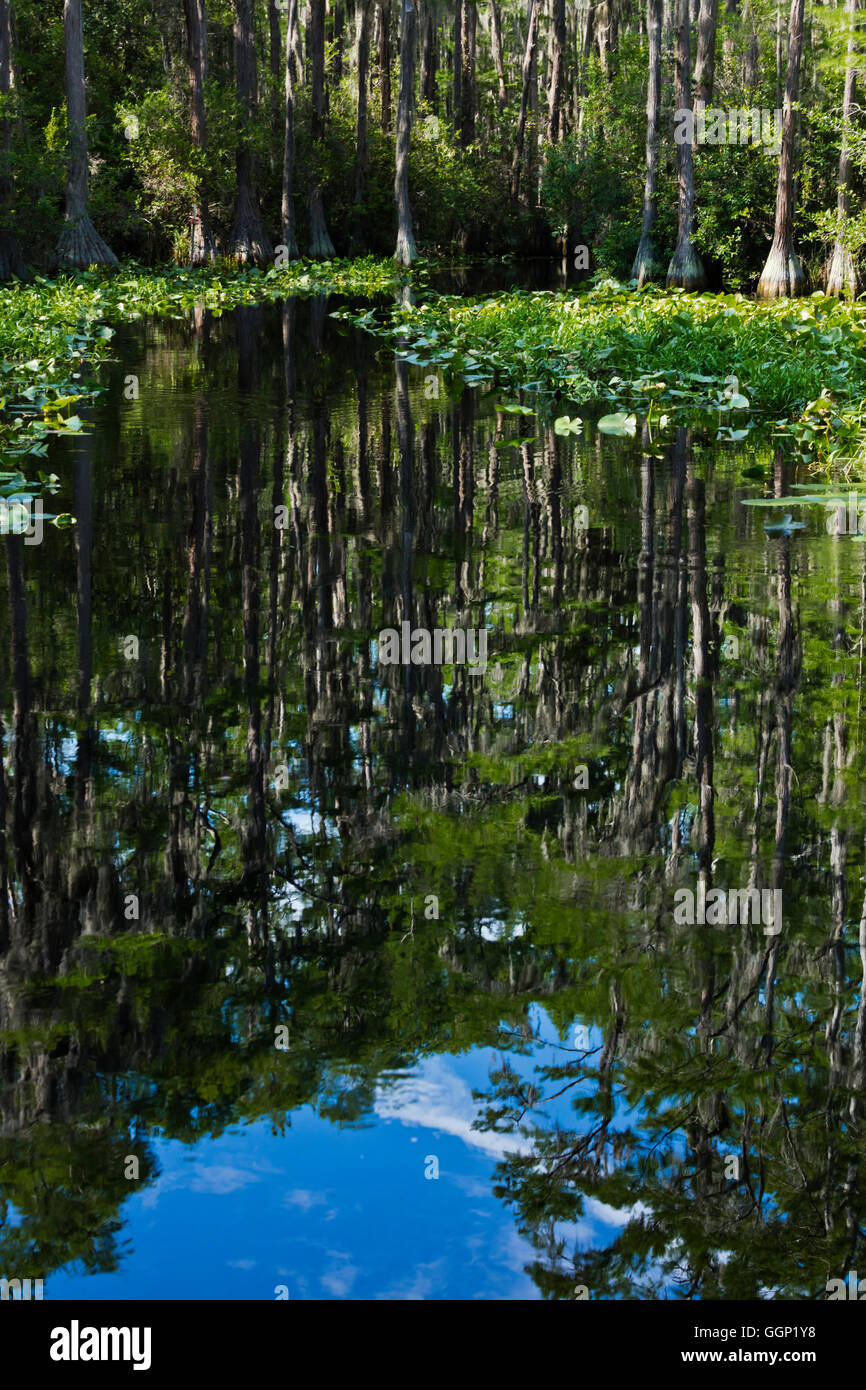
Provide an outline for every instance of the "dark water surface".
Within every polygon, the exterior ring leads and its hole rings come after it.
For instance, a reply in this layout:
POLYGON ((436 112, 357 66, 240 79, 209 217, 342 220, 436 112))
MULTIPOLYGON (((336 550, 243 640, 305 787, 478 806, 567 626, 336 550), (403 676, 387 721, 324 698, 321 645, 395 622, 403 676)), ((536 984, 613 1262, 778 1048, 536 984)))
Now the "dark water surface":
MULTIPOLYGON (((572 1298, 582 1285, 590 1298, 815 1298, 862 1259, 866 1032, 862 695, 866 546, 827 534, 822 510, 803 508, 805 530, 771 538, 738 454, 705 431, 680 431, 666 447, 598 434, 589 408, 581 434, 557 435, 551 419, 496 412, 500 392, 460 391, 329 318, 339 302, 314 299, 181 323, 149 322, 124 328, 86 439, 57 445, 52 461, 78 525, 29 547, 7 536, 2 584, 0 851, 0 1275, 45 1278, 47 1298, 293 1298, 572 1298), (380 664, 379 631, 412 627, 488 630, 487 668, 380 664), (782 927, 678 921, 678 890, 781 890, 782 927)), ((771 440, 750 450, 780 495, 797 477, 771 440)))

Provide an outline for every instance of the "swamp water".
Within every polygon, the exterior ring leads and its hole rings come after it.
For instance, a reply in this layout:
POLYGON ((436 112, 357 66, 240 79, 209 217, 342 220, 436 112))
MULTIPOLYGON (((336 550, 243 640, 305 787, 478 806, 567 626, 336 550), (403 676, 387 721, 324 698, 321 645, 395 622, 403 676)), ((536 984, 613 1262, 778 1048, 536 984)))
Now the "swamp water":
MULTIPOLYGON (((822 508, 803 508, 804 530, 768 536, 739 452, 705 429, 679 430, 667 445, 599 434, 587 406, 582 430, 559 435, 546 417, 500 411, 501 391, 453 388, 433 370, 398 364, 373 339, 330 318, 339 301, 316 298, 179 323, 147 321, 122 329, 85 437, 56 443, 50 460, 78 526, 32 546, 4 537, 0 817, 0 1275, 44 1278, 46 1298, 575 1298, 816 1298, 862 1256, 866 1034, 862 684, 866 622, 866 548, 854 535, 828 536, 822 508), (487 668, 377 661, 380 631, 487 629, 487 668), (744 889, 781 896, 781 924, 743 919, 744 889), (718 888, 739 905, 721 924, 706 909, 718 888)), ((779 496, 797 483, 794 466, 769 440, 751 449, 779 496)))

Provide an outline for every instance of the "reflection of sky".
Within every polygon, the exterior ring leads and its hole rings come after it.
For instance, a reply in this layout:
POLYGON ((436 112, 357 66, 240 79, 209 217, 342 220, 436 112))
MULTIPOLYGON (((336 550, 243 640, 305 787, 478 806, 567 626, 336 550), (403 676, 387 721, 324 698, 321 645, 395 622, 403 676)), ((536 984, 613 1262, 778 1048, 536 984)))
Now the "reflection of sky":
MULTIPOLYGON (((291 1299, 536 1299, 539 1292, 523 1268, 537 1256, 517 1231, 513 1212, 491 1194, 496 1160, 525 1140, 472 1129, 478 1108, 471 1091, 488 1089, 488 1072, 502 1057, 483 1048, 457 1056, 435 1055, 412 1068, 383 1075, 370 1114, 361 1125, 340 1128, 305 1107, 294 1114, 284 1137, 273 1135, 266 1120, 187 1148, 176 1141, 152 1140, 162 1176, 123 1206, 119 1273, 90 1276, 74 1271, 52 1275, 45 1286, 47 1298, 275 1299, 275 1286, 286 1284, 291 1299), (438 1160, 439 1179, 424 1177, 433 1157, 438 1160)), ((579 1223, 569 1231, 583 1245, 604 1246, 629 1217, 590 1199, 579 1223)), ((553 1061, 557 1054, 545 1047, 536 1057, 507 1054, 515 1069, 528 1076, 536 1060, 553 1061)), ((541 1010, 533 1009, 532 1023, 552 1042, 557 1037, 541 1010)), ((567 1121, 574 1116, 567 1097, 545 1112, 567 1121)))

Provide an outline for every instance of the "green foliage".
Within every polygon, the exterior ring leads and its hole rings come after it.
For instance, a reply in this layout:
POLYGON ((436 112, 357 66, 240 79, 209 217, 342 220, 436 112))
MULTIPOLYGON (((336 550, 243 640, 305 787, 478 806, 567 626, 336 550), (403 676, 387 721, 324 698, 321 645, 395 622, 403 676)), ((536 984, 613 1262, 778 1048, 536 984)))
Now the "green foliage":
MULTIPOLYGON (((109 356, 113 330, 108 324, 139 318, 145 314, 184 317, 197 305, 218 312, 241 305, 283 298, 287 293, 312 294, 328 290, 374 296, 400 283, 392 263, 369 259, 325 264, 298 262, 278 271, 239 270, 230 266, 189 269, 173 268, 155 276, 129 266, 116 275, 88 272, 51 281, 40 277, 31 285, 0 286, 0 464, 28 457, 45 458, 48 435, 81 431, 82 420, 71 408, 93 400, 99 389, 87 372, 109 356)), ((27 483, 17 464, 5 477, 16 497, 36 488, 27 483)))
MULTIPOLYGON (((727 411, 744 410, 785 417, 776 423, 791 426, 810 401, 825 400, 838 429, 843 429, 843 408, 858 412, 866 390, 866 307, 846 305, 818 294, 796 305, 784 300, 760 305, 740 295, 687 295, 650 288, 637 295, 610 281, 582 294, 513 292, 478 300, 441 295, 420 306, 402 306, 383 324, 370 314, 353 318, 364 327, 396 341, 412 362, 437 364, 462 380, 494 379, 518 390, 557 393, 574 400, 601 397, 633 404, 661 398, 670 412, 713 411, 721 428, 727 411)), ((816 453, 826 457, 830 437, 815 435, 816 453)), ((738 438, 751 425, 751 417, 736 421, 738 438)), ((852 422, 848 432, 849 445, 857 429, 852 422)))
POLYGON ((761 274, 773 233, 777 170, 777 160, 765 147, 750 145, 699 146, 695 153, 696 202, 699 210, 694 237, 695 244, 707 264, 719 263, 724 288, 753 288, 761 274))
MULTIPOLYGON (((622 62, 617 72, 606 79, 595 64, 591 67, 582 132, 575 132, 555 147, 545 146, 542 179, 542 203, 552 231, 558 238, 572 234, 574 240, 591 246, 596 264, 610 273, 627 279, 639 239, 644 172, 645 126, 634 116, 645 104, 644 57, 635 39, 629 38, 623 42, 622 62)), ((675 225, 669 214, 670 197, 666 199, 664 178, 659 180, 661 192, 659 234, 663 241, 675 225)))
POLYGON ((189 138, 185 117, 169 90, 164 88, 146 94, 138 104, 118 103, 117 118, 126 138, 125 161, 137 178, 136 208, 141 222, 149 227, 149 249, 158 256, 179 259, 188 250, 189 232, 188 216, 196 195, 196 179, 203 174, 189 138))
MULTIPOLYGON (((621 280, 628 279, 639 236, 645 159, 646 41, 624 15, 616 17, 614 46, 603 62, 594 48, 584 74, 573 71, 577 55, 569 51, 569 94, 580 76, 585 85, 580 130, 569 100, 564 139, 552 149, 545 142, 544 63, 539 62, 538 110, 527 121, 519 208, 510 199, 511 164, 520 102, 519 68, 523 39, 512 23, 517 14, 504 17, 509 96, 500 110, 488 38, 479 29, 476 78, 479 96, 476 141, 470 149, 461 149, 453 116, 453 75, 445 46, 436 75, 436 112, 417 100, 410 154, 410 193, 418 248, 427 256, 553 252, 558 238, 590 246, 594 266, 621 280)), ((141 0, 120 0, 117 5, 87 4, 85 30, 93 214, 101 232, 117 252, 154 262, 186 259, 190 210, 197 185, 206 189, 216 236, 224 241, 234 221, 236 152, 242 117, 235 91, 232 6, 223 0, 208 5, 209 58, 205 97, 208 150, 201 158, 190 144, 185 29, 181 6, 152 8, 141 0), (123 135, 134 117, 136 138, 123 135)), ((371 50, 367 162, 361 198, 356 200, 356 89, 350 29, 343 35, 340 79, 334 79, 335 39, 330 21, 326 32, 327 114, 324 141, 313 147, 309 79, 295 88, 295 208, 299 245, 308 245, 308 197, 315 181, 323 186, 327 222, 338 254, 393 254, 395 133, 382 134, 377 54, 371 50)), ((63 216, 63 10, 56 0, 19 0, 17 20, 16 134, 10 161, 15 195, 0 212, 0 226, 27 230, 26 253, 34 266, 49 267, 63 216)), ((772 232, 777 164, 774 154, 749 146, 696 149, 696 244, 704 256, 713 288, 752 289, 763 265, 772 232)), ((821 8, 806 45, 799 150, 798 231, 813 284, 818 284, 835 231, 834 213, 847 33, 841 11, 821 8)), ((758 0, 747 12, 720 14, 714 103, 725 108, 776 105, 774 9, 758 0), (759 86, 746 88, 743 61, 755 24, 757 34, 759 86)), ((266 224, 275 240, 280 221, 283 89, 282 50, 277 74, 270 72, 266 14, 257 10, 259 115, 245 133, 256 155, 258 189, 266 224)), ((663 53, 657 210, 654 239, 660 272, 666 266, 676 239, 677 175, 673 132, 674 64, 671 47, 663 53)), ((856 167, 854 198, 862 195, 866 124, 858 111, 847 134, 856 167)), ((857 210, 844 234, 855 255, 862 255, 866 227, 857 210)), ((391 103, 400 89, 396 21, 392 38, 391 103)), ((539 61, 549 36, 544 21, 539 33, 539 61)))

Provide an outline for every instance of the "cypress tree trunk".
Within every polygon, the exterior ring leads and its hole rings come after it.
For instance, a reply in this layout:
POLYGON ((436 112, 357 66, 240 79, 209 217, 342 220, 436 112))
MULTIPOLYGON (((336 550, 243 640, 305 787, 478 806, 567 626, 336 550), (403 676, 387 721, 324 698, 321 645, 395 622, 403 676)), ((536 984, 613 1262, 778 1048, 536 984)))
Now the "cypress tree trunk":
POLYGON ((88 209, 88 158, 86 124, 86 105, 81 0, 64 0, 64 19, 67 111, 69 140, 69 161, 67 177, 65 222, 58 243, 58 258, 61 265, 85 269, 90 265, 118 265, 117 259, 93 226, 88 209))
POLYGON ((299 259, 299 251, 296 238, 294 210, 294 157, 295 151, 294 128, 294 56, 293 39, 298 20, 298 0, 289 0, 285 54, 284 142, 281 210, 281 229, 282 241, 289 259, 299 259))
POLYGON ((240 138, 236 149, 237 191, 236 213, 229 244, 229 253, 240 263, 256 263, 273 259, 274 251, 261 217, 256 193, 254 159, 250 137, 251 128, 256 118, 258 92, 253 15, 253 0, 234 0, 235 17, 234 36, 237 93, 241 112, 240 138))
POLYGON ((455 20, 453 46, 453 76, 452 115, 455 131, 458 127, 462 103, 461 91, 462 87, 462 23, 463 5, 462 0, 455 0, 455 20))
MULTIPOLYGON (((533 50, 530 71, 529 96, 529 112, 533 119, 533 124, 537 130, 537 122, 539 107, 538 63, 538 27, 540 23, 541 6, 544 0, 536 0, 536 42, 533 50)), ((534 162, 534 151, 530 146, 529 156, 530 173, 534 162)), ((533 0, 527 0, 527 30, 529 26, 529 12, 533 0)))
POLYGON ((333 44, 332 74, 335 85, 342 80, 344 30, 345 24, 345 17, 341 0, 332 0, 333 30, 332 40, 333 44))
POLYGON ((408 174, 415 67, 416 32, 417 26, 415 0, 402 0, 402 16, 400 54, 400 84, 398 101, 396 143, 395 196, 397 206, 398 228, 395 258, 399 263, 408 266, 418 257, 414 237, 408 183, 408 174))
POLYGON ((846 0, 845 11, 849 21, 848 50, 843 102, 843 127, 840 150, 838 178, 837 211, 839 225, 828 271, 826 291, 828 295, 841 296, 846 293, 853 298, 858 292, 858 278, 852 253, 844 243, 844 230, 849 214, 849 195, 848 186, 851 178, 852 164, 849 143, 849 128, 856 101, 856 78, 854 28, 857 0, 846 0))
POLYGON ((354 180, 354 204, 362 204, 365 189, 368 157, 368 78, 370 43, 370 16, 373 0, 357 0, 356 11, 356 62, 358 86, 356 116, 356 146, 354 180))
POLYGON ((548 129, 547 134, 548 141, 552 144, 558 143, 564 133, 563 95, 565 88, 566 27, 565 0, 552 0, 552 10, 549 43, 548 129))
MULTIPOLYGON (((703 288, 705 281, 703 265, 691 241, 695 201, 692 138, 690 129, 688 137, 677 145, 678 197, 678 237, 676 247, 667 272, 667 286, 695 290, 703 288)), ((690 33, 688 0, 677 0, 677 38, 676 93, 677 109, 688 113, 690 122, 693 114, 690 74, 690 33)))
POLYGON ((612 5, 611 0, 598 0, 596 7, 596 37, 600 63, 603 72, 606 77, 610 76, 609 56, 612 51, 612 5))
MULTIPOLYGON (((269 143, 271 151, 273 151, 280 122, 280 81, 283 64, 283 51, 281 37, 280 11, 277 0, 268 0, 267 16, 268 22, 269 64, 271 95, 271 119, 275 140, 269 143)), ((273 169, 274 157, 271 153, 271 168, 273 169)))
POLYGON ((475 132, 475 60, 476 8, 474 0, 461 0, 460 93, 459 119, 460 139, 461 146, 465 148, 473 143, 475 132))
MULTIPOLYGON (((304 86, 306 69, 304 48, 306 43, 301 39, 300 14, 299 8, 295 13, 295 19, 294 26, 288 25, 291 36, 293 71, 293 81, 296 87, 304 86)), ((309 6, 305 6, 305 19, 309 13, 309 6)))
POLYGON ((521 169, 525 139, 527 115, 531 104, 531 86, 534 69, 538 27, 538 0, 529 0, 528 31, 522 66, 522 80, 521 103, 512 161, 511 180, 511 197, 513 204, 517 203, 519 196, 521 169))
POLYGON ((501 16, 497 0, 491 0, 491 43, 492 57, 498 81, 498 99, 500 112, 504 109, 507 99, 507 88, 504 69, 501 21, 501 16))
POLYGON ((805 273, 794 248, 793 231, 795 200, 796 115, 794 107, 799 95, 800 72, 803 32, 804 0, 792 0, 789 24, 789 44, 783 115, 783 126, 777 192, 774 236, 769 255, 757 287, 758 299, 772 299, 803 294, 806 288, 805 273))
MULTIPOLYGON (((205 0, 184 0, 187 37, 187 53, 190 99, 190 121, 192 142, 200 156, 206 151, 206 138, 204 92, 207 54, 205 0)), ((197 265, 212 261, 217 253, 212 231, 206 190, 200 185, 197 190, 197 203, 191 214, 190 264, 197 265)))
POLYGON ((757 31, 757 25, 750 1, 746 0, 743 15, 744 23, 747 27, 748 39, 743 65, 743 81, 745 89, 750 92, 757 87, 759 80, 759 49, 757 31))
POLYGON ((335 250, 328 231, 325 217, 322 187, 322 169, 326 111, 326 98, 324 78, 324 22, 325 0, 311 0, 310 11, 309 41, 312 88, 311 132, 315 165, 309 199, 310 241, 311 254, 314 258, 326 259, 335 256, 335 250))
POLYGON ((382 134, 389 135, 391 128, 391 48, 390 41, 391 7, 390 0, 379 0, 380 23, 379 28, 379 71, 381 106, 380 126, 382 134))
POLYGON ((578 122, 578 135, 582 134, 585 111, 587 88, 587 77, 594 40, 597 7, 596 0, 589 0, 587 10, 581 50, 578 86, 579 113, 578 122))
POLYGON ((695 92, 696 102, 705 106, 711 102, 714 82, 718 0, 700 0, 695 75, 695 92))
POLYGON ((782 105, 782 97, 783 35, 781 12, 781 0, 777 0, 776 7, 776 46, 775 50, 776 72, 776 109, 780 109, 782 105))
POLYGON ((652 233, 657 214, 656 197, 658 169, 660 92, 661 88, 661 50, 662 0, 647 0, 647 21, 649 52, 649 68, 647 102, 646 169, 641 237, 631 272, 632 278, 637 280, 639 287, 653 279, 656 267, 652 233))
POLYGON ((432 0, 422 0, 421 11, 422 49, 421 53, 420 88, 420 97, 434 112, 438 107, 436 80, 436 42, 435 23, 432 0))
MULTIPOLYGON (((11 0, 0 0, 0 96, 7 98, 13 89, 14 79, 12 60, 12 27, 11 0)), ((0 215, 5 220, 12 193, 12 182, 9 164, 12 145, 12 133, 13 121, 9 112, 4 112, 0 124, 0 215)), ((4 225, 0 227, 0 282, 15 276, 26 279, 28 271, 21 255, 20 246, 11 226, 4 225)))

